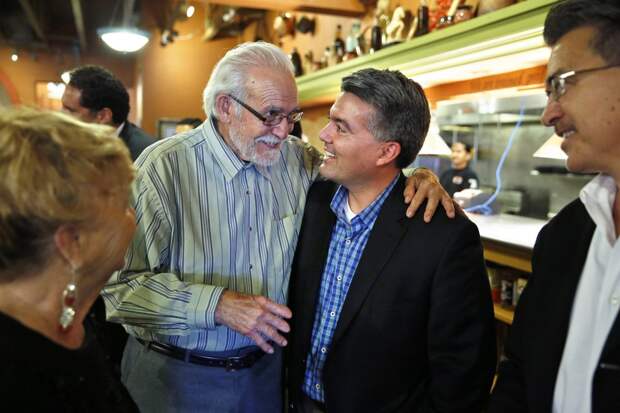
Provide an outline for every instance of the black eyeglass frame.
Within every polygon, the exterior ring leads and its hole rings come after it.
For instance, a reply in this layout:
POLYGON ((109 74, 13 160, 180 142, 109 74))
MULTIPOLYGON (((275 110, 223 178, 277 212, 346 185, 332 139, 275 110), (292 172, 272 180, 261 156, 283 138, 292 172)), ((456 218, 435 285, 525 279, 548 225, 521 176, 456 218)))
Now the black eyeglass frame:
POLYGON ((243 101, 232 95, 227 95, 232 99, 246 109, 258 119, 263 122, 264 125, 268 127, 274 127, 280 124, 283 119, 287 120, 289 128, 292 128, 294 124, 302 119, 303 115, 303 111, 299 111, 295 110, 290 113, 286 115, 280 113, 276 115, 269 115, 273 117, 266 116, 257 111, 243 101))
POLYGON ((609 69, 616 67, 620 67, 620 64, 614 64, 601 67, 592 68, 580 70, 574 70, 559 74, 554 75, 549 78, 547 82, 551 90, 546 91, 547 97, 556 101, 562 96, 566 93, 566 80, 577 75, 592 72, 609 69))

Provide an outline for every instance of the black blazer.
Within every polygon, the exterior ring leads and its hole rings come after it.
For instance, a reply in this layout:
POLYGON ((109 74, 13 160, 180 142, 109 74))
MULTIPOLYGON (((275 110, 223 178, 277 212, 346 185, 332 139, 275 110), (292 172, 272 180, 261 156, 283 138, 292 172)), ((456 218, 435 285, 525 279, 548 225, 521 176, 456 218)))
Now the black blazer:
POLYGON ((134 162, 144 149, 156 141, 141 129, 127 120, 124 125, 119 134, 119 137, 124 141, 130 152, 132 159, 134 162))
MULTIPOLYGON (((387 412, 479 412, 487 398, 495 366, 496 355, 493 311, 477 226, 461 215, 450 221, 442 210, 438 210, 430 224, 424 224, 421 213, 407 220, 402 196, 405 181, 402 175, 380 211, 360 261, 341 313, 323 373, 327 411, 340 413, 387 412)), ((324 181, 313 184, 309 193, 291 276, 290 304, 293 312, 288 359, 289 410, 296 411, 301 395, 307 354, 309 350, 316 304, 331 235, 336 219, 329 207, 336 185, 324 181)))
MULTIPOLYGON (((566 207, 543 228, 539 234, 533 253, 533 271, 518 305, 505 349, 507 359, 500 364, 498 379, 491 402, 490 412, 551 412, 556 379, 568 331, 573 302, 595 228, 594 224, 580 200, 575 200, 566 207)), ((602 352, 598 367, 594 375, 592 391, 592 409, 593 413, 620 412, 620 320, 616 318, 602 352)))

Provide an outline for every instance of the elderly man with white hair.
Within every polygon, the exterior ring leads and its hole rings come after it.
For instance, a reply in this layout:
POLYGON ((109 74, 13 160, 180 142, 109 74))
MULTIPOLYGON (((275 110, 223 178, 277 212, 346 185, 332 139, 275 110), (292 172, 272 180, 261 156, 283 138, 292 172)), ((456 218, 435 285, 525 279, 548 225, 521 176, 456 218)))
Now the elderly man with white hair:
MULTIPOLYGON (((262 42, 243 44, 229 51, 216 66, 204 91, 204 108, 208 118, 199 128, 153 144, 137 160, 138 171, 133 191, 133 205, 136 209, 138 229, 127 254, 125 267, 111 278, 104 292, 109 320, 122 323, 131 335, 123 356, 122 378, 141 410, 147 412, 197 411, 220 412, 279 412, 282 407, 282 375, 281 347, 285 346, 291 312, 286 305, 289 276, 308 189, 317 176, 321 158, 314 148, 289 135, 294 123, 301 119, 292 67, 286 55, 275 46, 262 42)), ((410 209, 415 209, 426 195, 430 196, 431 216, 440 199, 446 209, 453 209, 435 177, 420 173, 421 179, 410 179, 410 187, 421 181, 410 209)))

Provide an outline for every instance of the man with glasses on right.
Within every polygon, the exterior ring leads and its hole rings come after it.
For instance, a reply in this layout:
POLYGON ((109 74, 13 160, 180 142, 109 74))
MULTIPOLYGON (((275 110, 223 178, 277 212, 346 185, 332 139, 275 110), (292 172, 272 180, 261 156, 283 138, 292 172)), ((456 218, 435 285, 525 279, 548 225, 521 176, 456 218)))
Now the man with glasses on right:
POLYGON ((565 139, 561 145, 568 157, 565 165, 572 172, 597 172, 597 176, 581 190, 579 198, 567 206, 542 229, 534 249, 531 277, 517 308, 505 350, 506 358, 501 364, 489 412, 620 412, 620 285, 620 199, 617 195, 620 184, 620 0, 568 0, 559 3, 550 10, 545 22, 544 37, 551 50, 547 71, 546 87, 549 98, 543 117, 544 124, 554 127, 557 134, 565 139))

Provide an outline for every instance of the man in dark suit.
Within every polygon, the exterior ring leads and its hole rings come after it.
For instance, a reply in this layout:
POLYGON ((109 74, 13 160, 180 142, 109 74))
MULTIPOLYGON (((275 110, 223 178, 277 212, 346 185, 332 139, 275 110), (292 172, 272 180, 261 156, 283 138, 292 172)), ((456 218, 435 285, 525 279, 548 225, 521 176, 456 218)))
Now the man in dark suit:
POLYGON ((125 143, 130 151, 131 157, 135 160, 144 149, 155 141, 141 129, 127 120, 130 108, 129 101, 129 96, 122 82, 113 74, 103 67, 91 65, 87 65, 73 69, 70 73, 70 80, 64 91, 62 98, 63 110, 85 122, 104 124, 117 128, 117 134, 125 143))
POLYGON ((439 211, 428 225, 419 216, 407 221, 401 195, 405 181, 399 169, 415 160, 427 132, 430 118, 428 104, 422 88, 399 72, 364 69, 344 78, 339 96, 330 111, 330 121, 319 136, 325 145, 325 158, 320 171, 329 181, 315 182, 309 193, 291 276, 290 302, 293 315, 288 359, 289 409, 296 412, 479 412, 487 398, 495 365, 494 318, 478 229, 462 215, 452 220, 439 211))
MULTIPOLYGON (((99 66, 88 65, 74 68, 70 73, 70 80, 62 96, 63 111, 74 116, 84 122, 103 124, 116 128, 117 134, 125 143, 130 152, 131 157, 135 161, 144 149, 155 141, 141 129, 127 120, 128 113, 130 109, 128 93, 121 81, 108 70, 99 66)), ((102 298, 98 297, 91 309, 87 322, 88 326, 92 328, 118 373, 120 374, 120 364, 125 344, 127 340, 127 334, 121 326, 115 323, 107 323, 105 315, 105 306, 102 298)))
POLYGON ((533 271, 519 303, 505 349, 506 359, 501 363, 490 412, 620 412, 620 321, 617 316, 620 303, 620 245, 617 241, 620 230, 620 198, 616 195, 620 184, 620 3, 616 0, 567 0, 554 6, 546 17, 544 37, 551 50, 547 71, 546 87, 549 98, 543 116, 544 123, 555 128, 557 135, 563 137, 562 148, 568 157, 566 163, 568 170, 576 172, 599 172, 597 176, 581 190, 579 198, 568 205, 542 229, 535 245, 532 264, 533 271))

